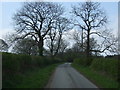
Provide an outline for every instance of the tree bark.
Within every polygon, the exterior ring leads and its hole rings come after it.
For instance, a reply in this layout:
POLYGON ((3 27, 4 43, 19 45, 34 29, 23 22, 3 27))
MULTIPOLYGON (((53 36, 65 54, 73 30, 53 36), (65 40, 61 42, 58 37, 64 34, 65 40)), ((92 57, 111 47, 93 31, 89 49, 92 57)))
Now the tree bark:
POLYGON ((53 46, 54 48, 53 44, 53 40, 51 40, 51 49, 50 47, 51 56, 53 56, 54 55, 53 50, 53 46))
POLYGON ((55 53, 54 55, 55 57, 58 53, 60 46, 62 35, 61 33, 58 41, 58 45, 55 53))
POLYGON ((82 30, 81 41, 82 53, 83 51, 83 27, 82 30))
POLYGON ((87 58, 91 57, 90 56, 90 30, 88 29, 87 42, 87 51, 86 49, 87 54, 87 58))
POLYGON ((43 41, 43 37, 40 37, 40 39, 38 43, 39 52, 39 56, 43 56, 43 48, 44 42, 43 41))

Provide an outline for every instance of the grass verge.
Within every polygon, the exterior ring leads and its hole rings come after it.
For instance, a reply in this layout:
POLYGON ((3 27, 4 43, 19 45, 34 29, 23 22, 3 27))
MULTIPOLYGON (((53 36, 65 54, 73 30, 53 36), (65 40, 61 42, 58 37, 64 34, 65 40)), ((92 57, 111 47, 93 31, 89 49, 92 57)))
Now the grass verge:
POLYGON ((23 74, 22 73, 20 74, 15 75, 15 82, 10 82, 13 83, 14 87, 11 88, 44 88, 46 85, 50 77, 55 69, 59 64, 53 64, 51 65, 50 65, 46 67, 40 68, 36 68, 30 71, 30 70, 27 72, 23 74))
POLYGON ((102 75, 101 73, 94 71, 90 68, 89 67, 81 66, 76 64, 72 64, 72 68, 73 67, 82 74, 86 77, 91 81, 95 83, 99 88, 118 88, 118 82, 109 77, 105 76, 107 75, 102 75))

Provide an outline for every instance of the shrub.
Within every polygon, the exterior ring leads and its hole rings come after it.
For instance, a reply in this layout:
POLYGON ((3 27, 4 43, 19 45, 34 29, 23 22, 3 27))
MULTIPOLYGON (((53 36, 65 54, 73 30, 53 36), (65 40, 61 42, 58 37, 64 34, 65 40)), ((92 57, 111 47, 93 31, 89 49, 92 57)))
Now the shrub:
POLYGON ((27 55, 17 55, 18 57, 19 58, 15 60, 19 60, 20 66, 20 71, 22 72, 26 72, 24 71, 28 70, 32 68, 32 62, 31 58, 32 60, 31 56, 27 55))
POLYGON ((36 56, 32 59, 36 61, 36 66, 41 67, 45 66, 45 62, 46 62, 43 57, 37 56, 36 56))
POLYGON ((53 61, 54 63, 65 62, 65 60, 63 59, 58 58, 54 58, 53 61))
POLYGON ((90 67, 95 70, 104 72, 108 74, 116 79, 117 79, 118 72, 117 74, 118 70, 118 60, 110 58, 99 58, 97 59, 98 58, 94 59, 90 67))
POLYGON ((90 66, 92 62, 92 58, 88 58, 84 56, 82 56, 79 58, 74 59, 73 63, 74 63, 85 66, 90 66))
POLYGON ((2 53, 2 70, 3 74, 2 72, 3 76, 2 74, 3 78, 2 76, 3 80, 3 87, 14 87, 15 83, 19 82, 17 80, 19 77, 20 79, 19 75, 24 73, 25 72, 30 71, 28 70, 33 70, 33 68, 44 67, 51 64, 58 63, 59 61, 60 60, 48 57, 32 56, 28 55, 16 54, 6 53, 2 53))
POLYGON ((48 57, 33 56, 28 55, 18 54, 5 53, 1 54, 3 55, 3 60, 2 58, 3 62, 3 71, 7 72, 10 71, 12 73, 19 72, 23 72, 32 68, 37 67, 43 67, 51 64, 60 62, 60 59, 48 57))
POLYGON ((2 60, 3 60, 2 63, 3 69, 3 73, 5 71, 9 73, 10 75, 10 73, 14 73, 18 71, 20 68, 19 61, 15 59, 18 57, 13 54, 5 53, 1 54, 3 55, 2 60))

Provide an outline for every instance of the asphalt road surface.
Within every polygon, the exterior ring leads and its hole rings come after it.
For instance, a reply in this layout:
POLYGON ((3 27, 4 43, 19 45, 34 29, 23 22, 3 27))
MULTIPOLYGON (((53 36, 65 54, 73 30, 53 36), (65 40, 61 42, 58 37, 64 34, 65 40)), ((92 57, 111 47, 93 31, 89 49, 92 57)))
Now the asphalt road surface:
POLYGON ((47 86, 45 87, 50 88, 96 88, 97 90, 97 86, 95 85, 82 75, 73 68, 71 67, 71 63, 64 63, 66 64, 62 64, 57 67, 50 80, 49 81, 47 86))

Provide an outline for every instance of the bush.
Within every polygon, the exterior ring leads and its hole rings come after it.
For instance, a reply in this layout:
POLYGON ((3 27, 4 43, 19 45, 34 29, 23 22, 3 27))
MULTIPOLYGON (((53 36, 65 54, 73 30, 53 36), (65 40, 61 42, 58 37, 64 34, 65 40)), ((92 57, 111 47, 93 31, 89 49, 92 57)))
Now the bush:
POLYGON ((2 58, 3 62, 3 71, 11 71, 12 73, 20 71, 25 71, 31 68, 36 67, 43 67, 48 65, 51 64, 60 62, 60 60, 55 58, 55 59, 50 57, 46 57, 34 56, 27 55, 17 54, 4 53, 2 54, 3 56, 3 60, 2 58))
POLYGON ((92 58, 88 58, 84 56, 82 56, 79 58, 74 59, 73 63, 74 63, 85 66, 90 66, 92 62, 92 58))
POLYGON ((85 65, 85 59, 76 58, 73 63, 75 63, 81 65, 85 65))
POLYGON ((60 62, 60 61, 57 60, 53 58, 48 57, 32 56, 28 55, 16 54, 6 53, 2 53, 2 68, 3 74, 2 72, 3 76, 3 87, 7 85, 10 86, 14 85, 14 83, 12 83, 12 81, 15 82, 13 81, 18 82, 14 80, 16 80, 16 78, 18 78, 18 75, 33 69, 33 68, 37 68, 39 67, 41 68, 46 66, 52 64, 60 62))
POLYGON ((61 61, 63 61, 58 58, 45 57, 35 56, 26 55, 20 54, 15 54, 7 53, 3 53, 2 56, 3 56, 2 61, 3 59, 3 69, 4 71, 9 70, 7 71, 11 70, 9 71, 15 71, 13 72, 24 70, 24 71, 30 69, 28 68, 37 67, 42 67, 46 66, 50 64, 61 62, 61 61))
POLYGON ((97 58, 99 59, 94 59, 90 67, 95 70, 104 72, 110 75, 111 76, 116 78, 117 80, 118 72, 117 74, 118 70, 118 60, 110 58, 97 58))
POLYGON ((31 56, 27 55, 18 55, 17 59, 18 57, 18 59, 15 60, 19 60, 20 66, 20 72, 26 72, 24 71, 28 70, 32 68, 32 62, 31 58, 32 60, 31 56))
POLYGON ((3 62, 2 60, 3 72, 7 71, 5 72, 8 72, 10 75, 10 73, 14 73, 18 71, 20 68, 19 61, 15 58, 18 58, 13 54, 5 53, 1 54, 3 55, 2 58, 3 62))

